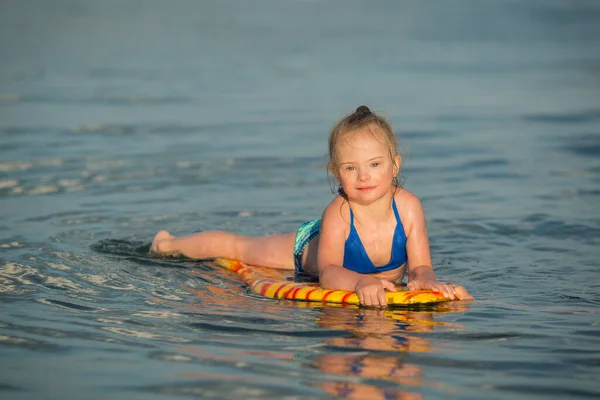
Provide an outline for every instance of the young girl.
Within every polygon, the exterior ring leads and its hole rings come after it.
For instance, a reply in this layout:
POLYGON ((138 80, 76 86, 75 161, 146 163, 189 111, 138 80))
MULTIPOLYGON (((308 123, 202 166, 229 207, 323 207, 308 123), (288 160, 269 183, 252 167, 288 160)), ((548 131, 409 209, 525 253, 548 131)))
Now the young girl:
POLYGON ((294 270, 319 276, 320 286, 326 289, 338 289, 356 292, 364 306, 386 306, 385 290, 396 291, 394 283, 400 281, 408 271, 408 290, 430 289, 439 291, 451 299, 472 299, 464 288, 436 282, 432 267, 424 214, 420 201, 416 196, 399 186, 397 178, 400 170, 401 158, 398 154, 394 132, 388 122, 365 106, 361 106, 334 126, 329 136, 329 170, 336 180, 339 193, 326 208, 321 219, 302 224, 297 232, 260 237, 248 237, 220 231, 209 231, 178 238, 163 230, 156 234, 149 252, 159 255, 172 254, 197 259, 220 257, 238 260, 250 265, 294 270))

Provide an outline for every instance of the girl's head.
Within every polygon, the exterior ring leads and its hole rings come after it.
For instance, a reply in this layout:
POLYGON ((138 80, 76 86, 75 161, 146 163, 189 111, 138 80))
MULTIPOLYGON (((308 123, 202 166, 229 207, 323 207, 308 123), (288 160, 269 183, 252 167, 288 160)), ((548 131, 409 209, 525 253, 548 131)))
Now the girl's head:
MULTIPOLYGON (((332 129, 329 136, 329 157, 328 170, 332 173, 336 180, 340 181, 340 149, 344 143, 364 135, 369 135, 386 146, 390 159, 399 172, 401 158, 398 154, 396 138, 391 125, 382 117, 374 113, 367 107, 363 105, 357 108, 356 111, 348 115, 338 122, 332 129)), ((399 185, 396 175, 393 180, 394 184, 399 185)))

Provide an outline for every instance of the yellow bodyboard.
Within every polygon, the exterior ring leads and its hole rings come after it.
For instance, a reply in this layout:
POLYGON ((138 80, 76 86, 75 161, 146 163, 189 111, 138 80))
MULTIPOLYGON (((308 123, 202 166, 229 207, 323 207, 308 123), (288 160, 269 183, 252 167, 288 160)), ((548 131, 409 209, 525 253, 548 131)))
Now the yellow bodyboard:
MULTIPOLYGON (((238 261, 222 258, 217 258, 212 262, 218 266, 223 267, 238 274, 250 287, 255 292, 268 298, 301 301, 309 301, 329 303, 360 305, 357 293, 341 290, 328 290, 320 288, 317 283, 290 282, 284 279, 273 269, 250 266, 238 261)), ((428 290, 416 291, 401 290, 397 292, 386 292, 387 306, 430 305, 449 301, 440 292, 428 290)))

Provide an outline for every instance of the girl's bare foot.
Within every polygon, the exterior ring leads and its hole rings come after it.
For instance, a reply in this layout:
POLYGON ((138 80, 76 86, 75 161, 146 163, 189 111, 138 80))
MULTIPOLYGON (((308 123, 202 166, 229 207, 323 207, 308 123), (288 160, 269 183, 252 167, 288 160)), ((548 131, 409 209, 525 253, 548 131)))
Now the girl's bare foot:
POLYGON ((149 252, 152 255, 167 255, 175 253, 170 245, 172 241, 175 237, 165 230, 161 230, 156 234, 154 238, 151 246, 149 252))
POLYGON ((472 300, 474 299, 467 291, 464 287, 460 286, 454 286, 453 289, 454 294, 458 300, 472 300))

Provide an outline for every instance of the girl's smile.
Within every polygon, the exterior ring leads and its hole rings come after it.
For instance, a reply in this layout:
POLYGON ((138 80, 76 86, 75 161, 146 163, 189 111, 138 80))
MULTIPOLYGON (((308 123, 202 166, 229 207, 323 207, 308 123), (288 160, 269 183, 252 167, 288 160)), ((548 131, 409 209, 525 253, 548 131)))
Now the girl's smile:
POLYGON ((398 172, 399 158, 395 160, 391 158, 389 147, 384 141, 379 140, 371 128, 367 127, 358 131, 350 132, 346 138, 340 142, 338 152, 340 161, 338 174, 341 185, 350 200, 358 202, 371 202, 389 193, 392 187, 392 181, 398 172))

